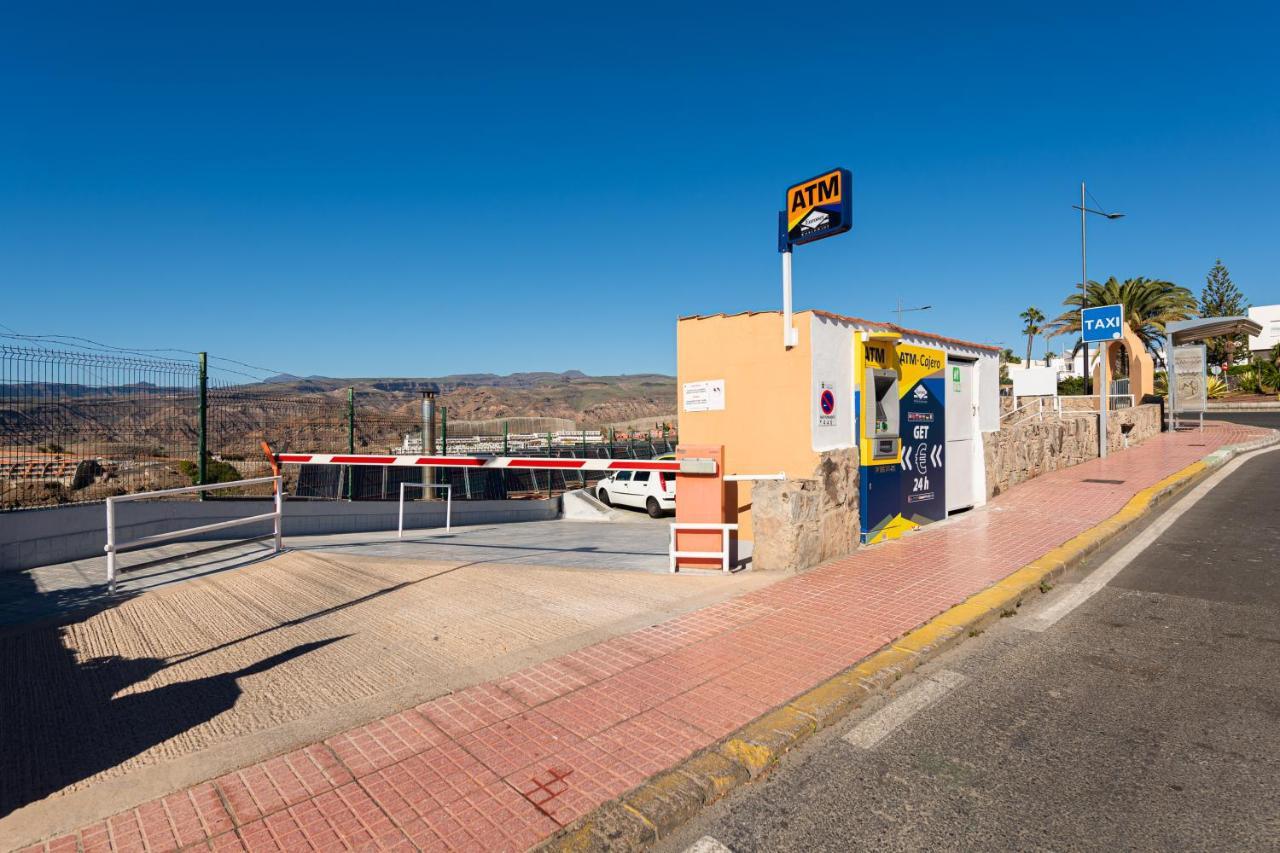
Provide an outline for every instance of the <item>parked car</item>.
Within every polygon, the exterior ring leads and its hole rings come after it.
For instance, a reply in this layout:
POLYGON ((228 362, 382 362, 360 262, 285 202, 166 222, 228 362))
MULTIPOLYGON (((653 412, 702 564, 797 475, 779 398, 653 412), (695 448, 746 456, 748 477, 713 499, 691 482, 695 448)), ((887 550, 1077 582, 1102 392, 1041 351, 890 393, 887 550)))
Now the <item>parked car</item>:
POLYGON ((595 486, 595 495, 603 503, 609 506, 623 506, 645 509, 651 517, 658 518, 667 513, 674 512, 676 488, 674 475, 657 471, 621 471, 602 480, 595 486))

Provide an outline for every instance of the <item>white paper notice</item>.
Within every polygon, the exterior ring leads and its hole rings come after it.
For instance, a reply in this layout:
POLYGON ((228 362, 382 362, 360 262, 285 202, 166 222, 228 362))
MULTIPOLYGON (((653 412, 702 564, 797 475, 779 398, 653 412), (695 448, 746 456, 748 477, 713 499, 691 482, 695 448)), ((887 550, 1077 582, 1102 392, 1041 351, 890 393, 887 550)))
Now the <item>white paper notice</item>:
POLYGON ((683 383, 683 412, 721 411, 725 409, 725 385, 724 380, 707 380, 703 381, 683 383))

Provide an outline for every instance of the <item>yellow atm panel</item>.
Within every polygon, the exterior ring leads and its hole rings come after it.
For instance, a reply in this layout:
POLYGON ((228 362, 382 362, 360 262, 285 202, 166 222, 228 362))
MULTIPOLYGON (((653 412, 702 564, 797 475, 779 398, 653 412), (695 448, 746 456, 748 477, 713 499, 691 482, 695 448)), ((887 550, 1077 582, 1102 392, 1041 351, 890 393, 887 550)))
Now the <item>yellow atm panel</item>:
POLYGON ((900 537, 903 532, 945 517, 944 469, 945 433, 945 353, 942 349, 903 343, 895 333, 862 333, 855 342, 854 371, 857 379, 858 441, 860 456, 860 495, 861 539, 866 544, 900 537))

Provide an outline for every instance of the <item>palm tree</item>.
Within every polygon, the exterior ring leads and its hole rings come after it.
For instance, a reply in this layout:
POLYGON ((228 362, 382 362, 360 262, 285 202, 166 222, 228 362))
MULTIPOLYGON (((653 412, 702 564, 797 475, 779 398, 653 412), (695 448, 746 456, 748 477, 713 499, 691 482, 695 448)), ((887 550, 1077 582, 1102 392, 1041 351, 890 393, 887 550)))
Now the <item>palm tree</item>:
MULTIPOLYGON (((1055 336, 1081 333, 1081 308, 1115 304, 1123 304, 1126 323, 1160 365, 1165 365, 1159 353, 1167 323, 1197 317, 1197 300, 1190 290, 1170 282, 1139 277, 1120 281, 1112 276, 1102 283, 1090 280, 1084 294, 1076 288, 1063 303, 1067 309, 1044 327, 1050 337, 1055 336)), ((1072 352, 1072 358, 1081 347, 1078 341, 1072 352)))
POLYGON ((1039 309, 1034 307, 1030 307, 1018 315, 1026 323, 1022 333, 1027 334, 1027 352, 1026 361, 1029 367, 1031 362, 1034 338, 1042 330, 1040 324, 1046 319, 1039 309))

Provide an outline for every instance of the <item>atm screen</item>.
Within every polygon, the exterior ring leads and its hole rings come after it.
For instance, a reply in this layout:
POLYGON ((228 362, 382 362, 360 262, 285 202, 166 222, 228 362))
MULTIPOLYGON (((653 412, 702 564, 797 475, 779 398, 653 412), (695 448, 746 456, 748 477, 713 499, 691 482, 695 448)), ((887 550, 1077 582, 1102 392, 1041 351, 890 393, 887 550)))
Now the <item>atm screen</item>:
POLYGON ((898 417, 897 377, 895 372, 888 370, 873 370, 872 374, 874 378, 875 401, 874 414, 875 412, 873 435, 897 435, 899 430, 898 417))

